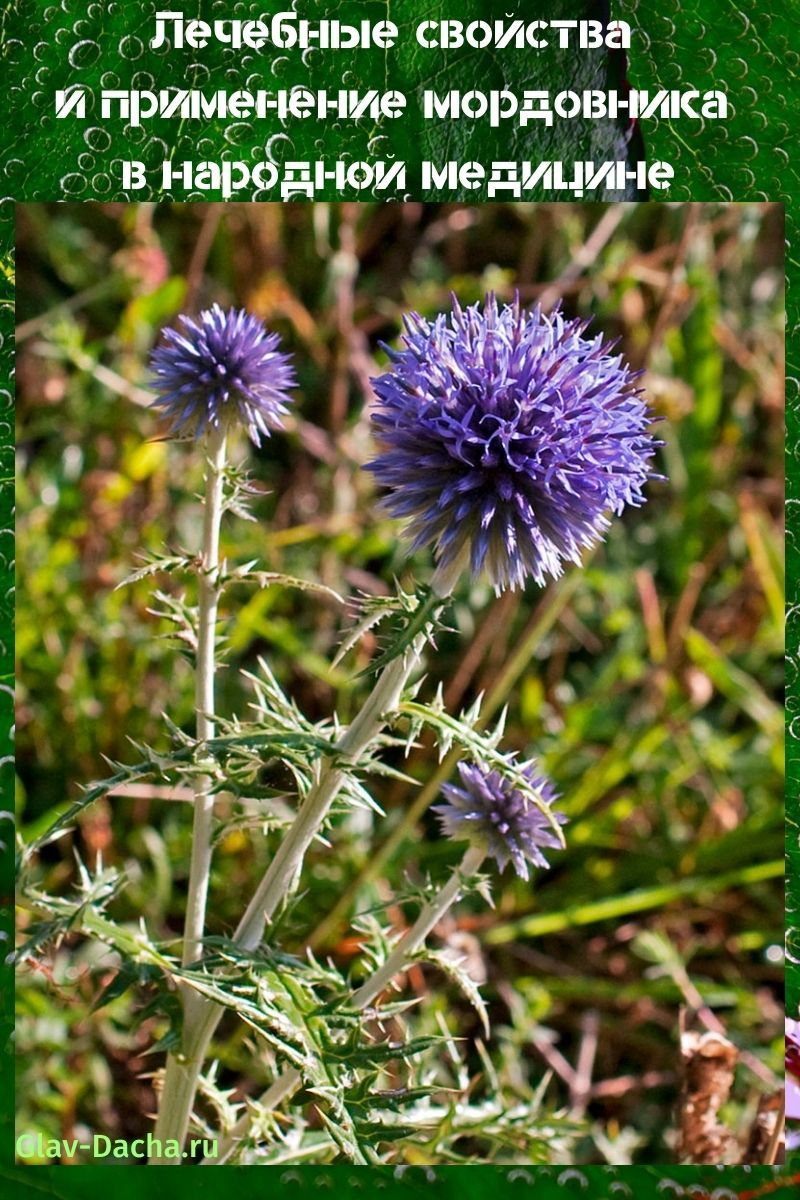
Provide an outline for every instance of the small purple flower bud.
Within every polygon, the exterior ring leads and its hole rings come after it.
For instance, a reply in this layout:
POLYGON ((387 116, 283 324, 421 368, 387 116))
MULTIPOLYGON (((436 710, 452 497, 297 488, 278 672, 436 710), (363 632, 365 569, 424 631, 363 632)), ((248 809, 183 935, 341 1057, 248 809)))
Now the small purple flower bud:
MULTIPOLYGON (((462 786, 443 784, 442 790, 447 802, 433 807, 439 818, 443 833, 457 841, 467 840, 483 849, 488 857, 493 858, 501 870, 510 862, 518 875, 526 881, 529 877, 528 864, 544 868, 550 866, 543 852, 544 848, 562 849, 561 841, 542 810, 527 796, 497 771, 476 764, 458 763, 458 769, 462 786)), ((538 769, 534 761, 520 767, 526 780, 549 807, 557 798, 553 785, 538 769)), ((555 811, 553 815, 560 825, 566 823, 566 816, 555 811)))
POLYGON ((269 332, 258 318, 242 309, 224 311, 216 304, 194 319, 184 315, 179 318, 183 330, 164 329, 164 342, 153 351, 150 362, 154 388, 158 395, 152 406, 162 410, 169 420, 174 434, 200 436, 210 429, 219 430, 238 424, 244 427, 256 446, 272 430, 282 428, 281 418, 291 400, 286 392, 297 384, 288 355, 278 352, 280 336, 269 332))
POLYGON ((539 585, 561 574, 564 560, 579 564, 584 550, 596 542, 626 505, 641 505, 656 444, 647 431, 651 416, 635 385, 636 375, 600 336, 584 338, 587 322, 521 309, 518 300, 500 309, 492 295, 463 311, 454 297, 450 316, 440 315, 431 323, 414 313, 405 319, 404 349, 390 352, 392 368, 372 382, 379 401, 371 420, 381 449, 368 468, 389 492, 383 504, 392 515, 405 520, 413 551, 432 544, 438 564, 434 587, 445 595, 465 567, 476 577, 485 570, 496 591, 519 587, 531 576, 539 585))

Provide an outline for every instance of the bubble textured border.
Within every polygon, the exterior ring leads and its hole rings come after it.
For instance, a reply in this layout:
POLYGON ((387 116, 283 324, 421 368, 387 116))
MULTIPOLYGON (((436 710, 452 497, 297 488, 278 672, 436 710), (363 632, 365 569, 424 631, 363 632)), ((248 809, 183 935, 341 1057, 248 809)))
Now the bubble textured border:
MULTIPOLYGON (((643 130, 650 160, 663 158, 674 164, 678 181, 668 197, 674 200, 781 201, 786 205, 787 259, 787 552, 788 634, 792 664, 800 614, 800 529, 794 515, 800 500, 800 315, 797 300, 800 265, 797 254, 800 195, 794 115, 800 105, 799 56, 795 48, 800 0, 774 0, 755 8, 729 0, 630 0, 616 5, 616 15, 631 21, 637 31, 628 71, 636 87, 727 87, 735 110, 725 130, 705 127, 687 141, 681 128, 653 121, 643 130)), ((573 1193, 593 1198, 634 1197, 638 1200, 672 1197, 747 1200, 788 1191, 800 1182, 792 1168, 632 1167, 552 1168, 548 1167, 352 1168, 342 1167, 275 1169, 269 1187, 301 1197, 320 1191, 354 1197, 374 1189, 399 1197, 456 1197, 460 1200, 481 1200, 501 1186, 513 1194, 548 1200, 573 1193)), ((0 780, 2 791, 0 936, 8 947, 13 889, 13 843, 6 814, 13 810, 13 764, 11 758, 11 663, 13 655, 13 328, 12 275, 0 275, 0 780)), ((12 1166, 13 1094, 11 974, 4 968, 0 993, 0 1179, 21 1196, 48 1194, 71 1200, 106 1185, 102 1167, 83 1167, 67 1171, 12 1166)), ((191 1169, 169 1179, 176 1198, 201 1190, 210 1197, 227 1192, 224 1176, 206 1170, 198 1184, 191 1169)), ((48 6, 40 0, 20 0, 7 6, 0 18, 0 50, 6 48, 8 15, 34 29, 48 6)), ((13 272, 14 202, 30 198, 24 191, 0 202, 0 262, 13 272)), ((796 831, 799 820, 800 746, 790 727, 787 811, 796 831)), ((115 1191, 125 1200, 150 1190, 146 1175, 137 1176, 132 1167, 123 1167, 114 1174, 115 1191)), ((259 1196, 265 1184, 247 1167, 236 1178, 243 1200, 259 1196)), ((786 718, 800 712, 800 685, 790 677, 786 718)), ((792 966, 787 980, 792 1004, 800 999, 800 971, 792 966)), ((0 158, 0 178, 9 175, 0 158)))

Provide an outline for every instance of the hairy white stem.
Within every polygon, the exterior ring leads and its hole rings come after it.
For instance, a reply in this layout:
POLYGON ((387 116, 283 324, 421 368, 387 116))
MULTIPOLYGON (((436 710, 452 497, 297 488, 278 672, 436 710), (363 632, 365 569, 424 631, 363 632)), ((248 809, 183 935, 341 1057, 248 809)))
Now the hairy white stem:
MULTIPOLYGON (((214 737, 215 679, 215 642, 219 589, 219 544, 223 499, 223 480, 226 457, 226 441, 224 432, 212 430, 208 436, 202 538, 198 578, 198 618, 195 689, 196 736, 200 744, 214 737)), ((212 855, 212 833, 214 800, 211 777, 203 776, 194 781, 194 810, 190 868, 181 962, 186 966, 201 958, 212 855)), ((187 1131, 199 1066, 194 1064, 188 1051, 195 1021, 202 1017, 202 1007, 195 993, 185 990, 183 996, 184 1044, 179 1054, 169 1056, 154 1134, 162 1143, 162 1156, 154 1155, 151 1161, 154 1165, 177 1164, 177 1158, 163 1158, 163 1143, 170 1138, 182 1143, 187 1131)))
MULTIPOLYGON (((352 1005, 359 1010, 367 1008, 406 967, 411 957, 425 941, 431 931, 458 898, 464 886, 479 870, 485 858, 484 850, 476 846, 467 850, 461 863, 441 889, 424 905, 412 927, 405 933, 385 961, 353 994, 352 1005)), ((269 1111, 291 1096, 301 1086, 302 1077, 296 1069, 290 1068, 278 1077, 258 1101, 261 1110, 269 1111)), ((248 1134, 251 1123, 251 1114, 247 1111, 218 1145, 216 1154, 204 1160, 201 1165, 212 1165, 226 1161, 234 1151, 239 1141, 248 1134)))
POLYGON ((347 766, 355 764, 384 724, 385 716, 396 708, 405 684, 418 661, 426 639, 421 634, 406 653, 390 662, 380 676, 371 695, 341 739, 337 748, 337 760, 344 766, 323 763, 317 781, 304 800, 293 824, 284 839, 249 904, 236 930, 235 941, 245 949, 254 949, 261 940, 266 924, 291 891, 299 873, 306 852, 321 826, 346 779, 347 766))
POLYGON ((411 955, 423 944, 431 931, 458 898, 466 882, 478 872, 485 857, 485 851, 477 846, 470 846, 458 867, 439 891, 423 907, 413 925, 396 945, 382 966, 374 972, 353 994, 353 1005, 359 1009, 366 1008, 386 988, 393 978, 405 968, 411 955))
MULTIPOLYGON (((348 766, 355 764, 384 725, 386 716, 396 709, 404 687, 418 662, 427 638, 423 631, 414 640, 410 648, 387 664, 379 677, 372 693, 336 747, 336 763, 325 762, 320 768, 317 780, 306 796, 295 819, 252 898, 235 932, 234 941, 245 949, 255 949, 261 940, 267 923, 292 890, 298 878, 306 851, 316 836, 346 779, 348 766)), ((194 995, 191 1008, 191 1019, 185 1023, 182 1049, 179 1063, 168 1059, 163 1095, 181 1094, 183 1110, 165 1126, 170 1132, 164 1136, 177 1137, 182 1147, 186 1135, 198 1079, 209 1043, 224 1010, 212 1001, 194 995)), ((160 1112, 155 1134, 164 1126, 160 1112)), ((177 1159, 150 1161, 174 1163, 177 1159)))
MULTIPOLYGON (((209 435, 201 558, 198 588, 198 637, 195 690, 196 734, 198 742, 205 742, 214 737, 215 679, 215 642, 219 589, 219 543, 223 498, 223 481, 226 447, 224 434, 214 431, 209 435)), ((212 851, 211 842, 214 801, 211 778, 203 776, 194 782, 195 796, 192 847, 182 959, 184 967, 201 958, 212 851)))

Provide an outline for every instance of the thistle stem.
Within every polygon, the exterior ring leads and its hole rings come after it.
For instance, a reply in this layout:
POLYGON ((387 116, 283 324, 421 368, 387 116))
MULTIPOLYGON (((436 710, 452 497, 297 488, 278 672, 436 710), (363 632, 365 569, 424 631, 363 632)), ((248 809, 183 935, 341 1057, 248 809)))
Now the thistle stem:
MULTIPOLYGON (((226 457, 226 439, 222 430, 212 430, 208 435, 202 538, 198 579, 198 619, 195 687, 196 739, 201 744, 214 737, 215 679, 215 643, 219 590, 219 544, 223 499, 223 482, 226 457)), ((214 796, 212 790, 213 780, 208 776, 200 776, 194 782, 194 809, 190 868, 181 963, 186 966, 201 959, 212 854, 212 835, 214 796)), ((185 989, 182 996, 183 1012, 183 1045, 179 1054, 169 1056, 154 1134, 162 1143, 174 1138, 182 1144, 186 1134, 200 1063, 195 1064, 188 1051, 195 1021, 203 1014, 197 995, 185 989)), ((151 1158, 152 1164, 177 1163, 176 1159, 151 1158)))
MULTIPOLYGON (((335 761, 322 764, 316 781, 307 794, 291 827, 284 838, 242 917, 232 940, 243 949, 254 950, 262 939, 266 925, 293 889, 300 872, 304 857, 346 780, 348 768, 356 763, 385 723, 386 716, 396 708, 408 679, 418 662, 427 639, 427 626, 404 653, 388 663, 379 676, 372 693, 338 743, 335 761)), ((162 1120, 160 1111, 155 1133, 163 1127, 170 1131, 162 1136, 176 1137, 182 1146, 186 1135, 198 1079, 209 1043, 224 1010, 214 1002, 194 995, 189 1020, 185 1021, 181 1060, 175 1064, 168 1058, 163 1097, 169 1097, 171 1110, 173 1093, 180 1096, 181 1106, 171 1121, 162 1120)), ((178 1159, 165 1160, 174 1164, 178 1159)))
MULTIPOLYGON (((226 451, 225 435, 218 430, 209 434, 201 559, 198 586, 198 638, 195 689, 196 735, 198 743, 203 743, 214 737, 215 679, 215 643, 219 590, 219 543, 223 498, 223 479, 226 451)), ((211 778, 204 776, 195 781, 193 835, 182 960, 184 967, 201 958, 212 851, 211 840, 214 801, 211 778)))
POLYGON ((305 853, 319 830, 346 778, 348 766, 354 765, 384 724, 385 716, 396 708, 403 689, 420 656, 426 640, 425 635, 419 635, 404 654, 390 662, 380 676, 372 693, 340 741, 337 748, 337 765, 327 761, 321 768, 318 779, 305 798, 294 822, 280 846, 248 906, 235 932, 235 942, 246 949, 254 949, 261 940, 267 923, 292 889, 301 867, 305 853))
MULTIPOLYGON (((485 851, 475 845, 467 850, 461 863, 440 890, 424 905, 412 927, 405 933, 384 962, 353 994, 352 1005, 359 1010, 367 1008, 406 967, 410 958, 425 941, 431 931, 458 898, 464 886, 479 870, 485 858, 485 851)), ((292 1095, 302 1085, 302 1076, 294 1067, 282 1072, 260 1099, 259 1106, 267 1112, 292 1095)), ((214 1165, 227 1160, 240 1140, 247 1134, 251 1121, 250 1112, 244 1114, 220 1143, 215 1156, 204 1161, 201 1165, 214 1165)))
POLYGON ((485 851, 477 846, 470 846, 460 864, 436 895, 426 902, 413 925, 398 942, 382 966, 375 971, 353 994, 353 1004, 357 1009, 367 1008, 379 994, 384 991, 393 978, 404 969, 410 956, 424 943, 431 931, 458 898, 466 882, 478 872, 485 857, 485 851))

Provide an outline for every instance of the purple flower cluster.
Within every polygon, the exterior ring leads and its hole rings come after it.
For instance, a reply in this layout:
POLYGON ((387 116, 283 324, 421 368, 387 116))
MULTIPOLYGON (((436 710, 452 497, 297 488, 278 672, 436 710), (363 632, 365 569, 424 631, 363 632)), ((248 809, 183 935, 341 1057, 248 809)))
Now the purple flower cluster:
POLYGON ((446 595, 464 568, 476 576, 485 570, 496 591, 522 586, 529 576, 541 585, 547 576, 560 576, 564 560, 580 564, 582 551, 593 545, 610 525, 609 515, 641 502, 656 444, 647 432, 651 417, 635 385, 636 375, 600 336, 584 338, 587 322, 521 309, 518 300, 501 308, 492 294, 484 302, 463 310, 453 297, 452 312, 429 322, 415 313, 405 319, 404 350, 389 352, 393 367, 373 382, 379 403, 371 418, 381 449, 369 468, 388 493, 384 505, 392 515, 406 520, 413 550, 432 544, 439 566, 433 586, 446 595))
POLYGON ((200 436, 210 429, 223 429, 236 424, 242 425, 256 445, 274 429, 282 428, 281 418, 290 402, 287 390, 297 385, 289 356, 278 351, 279 335, 268 332, 259 319, 243 310, 230 309, 226 312, 217 304, 200 313, 197 320, 181 315, 182 330, 168 329, 164 331, 164 342, 154 350, 150 362, 157 398, 153 405, 165 413, 175 434, 200 436))
MULTIPOLYGON (((517 874, 525 880, 529 878, 528 864, 543 868, 550 865, 542 852, 544 848, 561 849, 561 842, 544 813, 533 801, 496 770, 473 764, 458 763, 461 786, 445 783, 441 789, 448 802, 433 807, 439 818, 443 833, 456 840, 467 840, 484 849, 488 857, 493 858, 501 870, 510 862, 517 874)), ((549 807, 558 796, 550 781, 538 771, 534 762, 521 766, 523 776, 549 807)), ((565 815, 555 812, 554 816, 561 825, 566 822, 565 815)))

